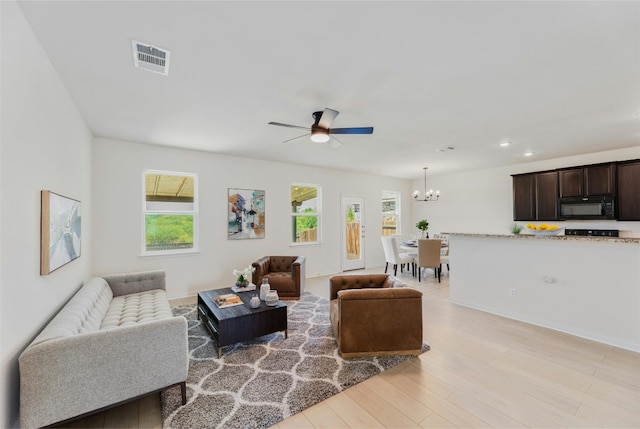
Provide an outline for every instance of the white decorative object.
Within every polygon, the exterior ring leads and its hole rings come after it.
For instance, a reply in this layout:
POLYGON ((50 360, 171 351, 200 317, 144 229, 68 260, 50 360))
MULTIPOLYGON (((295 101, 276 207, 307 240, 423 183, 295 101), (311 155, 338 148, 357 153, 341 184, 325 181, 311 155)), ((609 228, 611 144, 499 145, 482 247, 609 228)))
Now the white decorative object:
POLYGON ((250 307, 255 309, 260 307, 260 300, 257 294, 254 294, 251 299, 250 302, 250 307))
POLYGON ((231 288, 233 292, 238 293, 253 291, 257 289, 256 285, 252 283, 250 283, 245 287, 238 287, 237 285, 233 285, 231 288))
POLYGON ((255 269, 251 264, 245 268, 241 270, 235 269, 233 271, 233 275, 237 277, 235 286, 239 288, 246 288, 249 284, 249 278, 255 269))
POLYGON ((277 291, 274 289, 275 290, 270 290, 266 295, 265 301, 267 306, 274 306, 278 304, 279 298, 277 291))
POLYGON ((262 283, 260 287, 260 298, 262 301, 266 301, 266 296, 270 290, 270 286, 267 278, 262 278, 262 283))

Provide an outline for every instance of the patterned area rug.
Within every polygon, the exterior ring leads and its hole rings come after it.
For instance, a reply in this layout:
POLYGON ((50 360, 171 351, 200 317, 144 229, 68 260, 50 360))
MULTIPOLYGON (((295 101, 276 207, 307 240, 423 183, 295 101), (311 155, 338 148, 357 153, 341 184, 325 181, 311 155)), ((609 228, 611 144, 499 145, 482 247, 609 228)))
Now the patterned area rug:
MULTIPOLYGON (((187 383, 187 405, 180 406, 180 388, 171 388, 162 394, 162 408, 163 428, 266 428, 372 376, 412 358, 412 356, 394 356, 348 359, 340 358, 330 324, 328 300, 306 292, 299 301, 288 301, 288 339, 280 332, 264 336, 249 342, 240 343, 224 348, 222 357, 218 360, 215 345, 197 317, 195 306, 184 306, 173 308, 174 314, 186 317, 189 323, 190 366, 187 383)), ((423 351, 430 349, 425 343, 423 351)))

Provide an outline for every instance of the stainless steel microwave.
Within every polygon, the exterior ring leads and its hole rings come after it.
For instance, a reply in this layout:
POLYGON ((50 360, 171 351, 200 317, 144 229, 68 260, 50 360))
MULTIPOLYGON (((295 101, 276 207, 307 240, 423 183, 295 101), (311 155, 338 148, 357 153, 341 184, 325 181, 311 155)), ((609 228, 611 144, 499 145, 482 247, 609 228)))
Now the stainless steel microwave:
POLYGON ((593 196, 591 197, 581 197, 559 198, 559 218, 563 220, 598 219, 607 219, 612 220, 616 219, 615 208, 615 196, 593 196))

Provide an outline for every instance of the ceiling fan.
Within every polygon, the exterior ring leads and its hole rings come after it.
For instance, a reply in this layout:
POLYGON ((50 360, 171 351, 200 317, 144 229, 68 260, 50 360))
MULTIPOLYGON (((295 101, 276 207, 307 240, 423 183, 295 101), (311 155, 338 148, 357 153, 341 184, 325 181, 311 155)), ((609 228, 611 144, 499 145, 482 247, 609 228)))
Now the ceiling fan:
POLYGON ((314 123, 309 127, 293 125, 276 122, 269 122, 270 125, 282 126, 284 127, 304 129, 309 131, 308 133, 285 141, 285 143, 310 135, 312 141, 320 143, 328 142, 333 136, 332 147, 338 147, 342 143, 333 135, 338 134, 373 134, 373 127, 330 128, 331 124, 340 112, 326 107, 323 111, 318 111, 313 113, 314 123))

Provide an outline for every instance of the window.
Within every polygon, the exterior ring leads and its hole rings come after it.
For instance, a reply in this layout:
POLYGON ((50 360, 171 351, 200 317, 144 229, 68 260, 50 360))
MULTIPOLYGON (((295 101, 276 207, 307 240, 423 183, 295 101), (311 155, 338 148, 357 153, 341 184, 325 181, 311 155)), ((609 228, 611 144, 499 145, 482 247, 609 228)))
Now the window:
POLYGON ((144 199, 143 214, 143 228, 144 232, 143 255, 189 253, 198 251, 197 228, 198 203, 197 198, 197 175, 193 174, 146 170, 143 174, 144 199))
POLYGON ((292 225, 292 244, 316 244, 321 242, 321 236, 320 232, 321 228, 320 216, 321 210, 321 187, 316 185, 300 184, 292 184, 291 189, 292 225))
POLYGON ((400 234, 400 193, 393 191, 382 191, 382 235, 385 236, 400 234))

